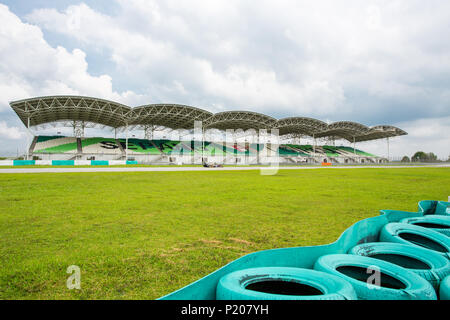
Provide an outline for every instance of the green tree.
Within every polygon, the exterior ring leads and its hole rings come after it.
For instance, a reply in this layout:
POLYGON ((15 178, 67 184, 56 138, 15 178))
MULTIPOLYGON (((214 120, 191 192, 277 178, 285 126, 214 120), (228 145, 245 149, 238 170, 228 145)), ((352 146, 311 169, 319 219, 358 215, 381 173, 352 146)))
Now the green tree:
POLYGON ((432 152, 431 152, 427 154, 428 160, 429 161, 437 161, 437 156, 432 152))
POLYGON ((427 161, 428 157, 426 153, 422 151, 418 151, 412 156, 411 161, 414 162, 423 162, 427 161))
POLYGON ((401 160, 401 162, 410 162, 410 158, 408 156, 404 156, 401 160))
POLYGON ((426 153, 422 151, 418 151, 412 156, 411 161, 414 162, 436 162, 438 161, 437 157, 433 152, 427 153, 426 153))

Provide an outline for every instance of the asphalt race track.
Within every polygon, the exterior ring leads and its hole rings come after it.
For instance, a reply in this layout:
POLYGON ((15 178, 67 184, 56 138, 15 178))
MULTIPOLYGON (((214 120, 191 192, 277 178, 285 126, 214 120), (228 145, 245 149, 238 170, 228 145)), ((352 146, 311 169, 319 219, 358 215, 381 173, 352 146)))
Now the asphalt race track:
POLYGON ((394 168, 412 168, 435 167, 450 167, 450 164, 431 164, 429 165, 372 165, 357 165, 335 166, 328 166, 324 167, 320 166, 282 166, 278 167, 260 166, 234 166, 218 168, 190 167, 175 166, 161 167, 88 167, 60 168, 56 167, 52 168, 10 168, 0 169, 0 173, 67 173, 90 172, 159 172, 182 171, 225 171, 248 170, 297 170, 320 169, 326 170, 335 169, 352 169, 375 168, 383 168, 387 169, 394 168))

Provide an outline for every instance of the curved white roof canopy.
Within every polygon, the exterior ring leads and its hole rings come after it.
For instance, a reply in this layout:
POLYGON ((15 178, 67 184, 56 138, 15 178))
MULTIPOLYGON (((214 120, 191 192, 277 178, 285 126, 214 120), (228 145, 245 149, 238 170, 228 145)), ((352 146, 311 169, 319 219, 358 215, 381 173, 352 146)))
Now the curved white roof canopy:
POLYGON ((227 111, 214 114, 208 111, 194 107, 176 104, 151 104, 133 108, 113 101, 83 96, 45 96, 16 101, 9 103, 26 127, 30 127, 44 125, 48 123, 57 123, 71 128, 77 121, 90 126, 97 124, 114 128, 132 127, 137 128, 147 128, 151 126, 160 126, 172 129, 193 129, 195 121, 202 121, 204 129, 217 129, 221 130, 232 129, 253 130, 266 129, 279 129, 279 136, 288 135, 306 135, 318 138, 324 137, 345 139, 351 142, 366 141, 397 136, 406 135, 406 132, 396 127, 388 125, 380 125, 372 127, 368 127, 360 123, 348 121, 340 121, 328 124, 320 120, 306 117, 289 117, 278 120, 265 114, 248 111, 227 111))

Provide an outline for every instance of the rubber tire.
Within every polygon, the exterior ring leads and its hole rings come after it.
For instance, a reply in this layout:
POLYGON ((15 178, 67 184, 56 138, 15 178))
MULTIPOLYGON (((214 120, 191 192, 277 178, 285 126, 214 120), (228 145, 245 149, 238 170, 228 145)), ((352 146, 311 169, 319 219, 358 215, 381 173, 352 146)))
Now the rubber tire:
POLYGON ((449 237, 450 237, 450 216, 438 215, 430 216, 429 214, 428 216, 418 217, 414 217, 406 218, 401 220, 400 223, 404 223, 416 225, 418 223, 429 223, 438 224, 448 227, 446 228, 435 228, 425 227, 428 229, 439 232, 449 237))
POLYGON ((316 270, 339 276, 349 282, 355 290, 359 299, 364 300, 436 300, 437 298, 435 290, 430 283, 418 275, 404 268, 388 262, 373 258, 348 254, 331 254, 320 257, 315 263, 314 268, 316 270), (367 269, 376 267, 381 272, 402 282, 406 288, 398 289, 369 285, 365 282, 346 275, 336 269, 344 266, 355 267, 359 267, 367 269))
POLYGON ((442 280, 440 285, 439 292, 439 300, 450 300, 450 276, 447 276, 446 278, 442 280))
POLYGON ((450 275, 450 261, 441 255, 433 251, 405 244, 389 242, 375 242, 371 243, 367 243, 358 245, 349 250, 348 254, 371 257, 380 254, 388 254, 404 256, 418 260, 429 266, 430 269, 423 269, 403 267, 417 274, 431 283, 433 287, 437 290, 441 281, 447 276, 450 275))
POLYGON ((437 201, 434 212, 436 214, 434 215, 445 216, 450 216, 450 202, 442 201, 437 201))
POLYGON ((401 223, 388 223, 381 229, 379 237, 379 242, 390 242, 401 243, 411 245, 417 247, 424 248, 438 253, 442 255, 448 259, 450 259, 450 238, 440 233, 420 226, 416 226, 411 224, 401 223), (404 239, 399 236, 403 233, 408 233, 418 235, 426 238, 436 242, 445 248, 446 252, 442 252, 421 246, 410 241, 404 239))
POLYGON ((356 293, 350 284, 339 277, 310 269, 286 267, 260 267, 240 270, 228 274, 222 277, 219 281, 216 290, 216 299, 219 300, 357 300, 356 293), (321 295, 288 295, 268 293, 245 289, 249 284, 262 281, 272 280, 292 281, 313 287, 325 293, 321 295))

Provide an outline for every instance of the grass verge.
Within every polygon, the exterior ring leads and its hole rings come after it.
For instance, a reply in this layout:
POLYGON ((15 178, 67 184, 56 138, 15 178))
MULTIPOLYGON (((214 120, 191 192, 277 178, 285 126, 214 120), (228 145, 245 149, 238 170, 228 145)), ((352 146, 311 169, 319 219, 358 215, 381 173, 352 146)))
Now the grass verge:
POLYGON ((417 201, 425 199, 446 199, 450 192, 450 168, 367 169, 353 170, 281 170, 275 176, 263 176, 257 171, 89 173, 36 173, 0 175, 0 299, 154 299, 173 291, 202 277, 244 254, 260 250, 283 247, 319 245, 335 241, 344 230, 359 220, 379 214, 379 209, 417 210, 417 201), (81 268, 81 290, 68 290, 66 268, 74 264, 81 268))

